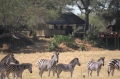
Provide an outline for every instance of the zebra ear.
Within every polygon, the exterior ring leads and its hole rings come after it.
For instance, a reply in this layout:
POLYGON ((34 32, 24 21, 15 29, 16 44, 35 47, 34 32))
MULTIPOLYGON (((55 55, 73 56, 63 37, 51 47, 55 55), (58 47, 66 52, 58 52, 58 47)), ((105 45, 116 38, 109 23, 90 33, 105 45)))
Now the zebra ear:
POLYGON ((105 59, 105 57, 101 57, 104 59, 105 59))
POLYGON ((80 59, 76 58, 74 58, 78 60, 80 59))
POLYGON ((105 57, 100 57, 103 59, 105 59, 105 57))

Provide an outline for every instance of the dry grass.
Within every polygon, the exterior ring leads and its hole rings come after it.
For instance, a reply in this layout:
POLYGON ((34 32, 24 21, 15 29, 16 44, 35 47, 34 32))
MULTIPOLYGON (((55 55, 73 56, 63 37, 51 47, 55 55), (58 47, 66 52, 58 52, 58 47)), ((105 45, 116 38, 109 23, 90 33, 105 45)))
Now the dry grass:
MULTIPOLYGON (((115 70, 115 72, 114 77, 110 76, 111 77, 108 77, 107 72, 107 64, 108 60, 110 60, 112 58, 120 58, 120 51, 91 51, 81 52, 77 51, 75 52, 66 52, 60 53, 59 58, 59 64, 60 62, 62 63, 66 63, 66 64, 70 62, 73 58, 78 57, 80 61, 81 65, 82 66, 76 66, 75 69, 73 73, 73 78, 71 79, 84 79, 83 76, 84 75, 85 75, 85 79, 119 79, 120 77, 120 71, 115 70), (104 57, 103 56, 105 57, 105 66, 103 66, 101 70, 100 75, 99 77, 96 76, 96 72, 93 72, 93 76, 92 77, 88 77, 87 72, 86 64, 88 61, 92 59, 96 60, 100 57, 104 57)), ((32 63, 33 65, 33 72, 32 74, 27 71, 29 70, 25 70, 23 74, 23 79, 40 79, 40 77, 38 73, 38 68, 37 70, 36 64, 38 60, 43 58, 48 59, 50 59, 52 55, 53 54, 48 52, 44 53, 40 53, 39 52, 35 53, 27 54, 20 53, 22 54, 15 54, 15 58, 21 62, 19 63, 32 63)), ((62 72, 59 79, 70 79, 70 73, 68 72, 62 72)), ((52 76, 52 72, 50 77, 46 76, 48 75, 48 72, 44 72, 43 77, 42 79, 57 79, 55 75, 55 77, 52 76)), ((0 60, 6 55, 0 54, 0 60)), ((10 77, 11 78, 12 78, 11 74, 10 77)))

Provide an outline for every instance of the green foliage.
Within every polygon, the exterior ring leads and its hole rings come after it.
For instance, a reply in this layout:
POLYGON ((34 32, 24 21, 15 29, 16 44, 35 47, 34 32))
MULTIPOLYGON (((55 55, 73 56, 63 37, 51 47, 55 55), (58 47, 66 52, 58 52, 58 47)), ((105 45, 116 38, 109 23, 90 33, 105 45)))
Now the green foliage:
POLYGON ((98 15, 92 13, 91 15, 90 13, 90 24, 92 28, 93 29, 88 30, 86 33, 86 35, 84 39, 87 41, 93 45, 91 46, 103 47, 104 45, 103 41, 98 37, 99 33, 99 32, 103 32, 106 31, 106 26, 105 28, 106 24, 106 23, 104 19, 103 20, 100 16, 96 16, 98 15))
POLYGON ((87 50, 87 48, 84 44, 80 44, 79 47, 80 50, 85 51, 87 50))
POLYGON ((76 45, 74 42, 74 41, 71 35, 64 36, 62 35, 54 35, 52 40, 51 41, 49 45, 49 50, 52 51, 50 50, 55 50, 55 48, 57 48, 59 44, 63 43, 68 46, 71 47, 75 47, 76 45))
POLYGON ((2 51, 0 51, 0 54, 4 54, 4 52, 2 51))
POLYGON ((55 19, 54 18, 59 16, 62 11, 62 9, 64 9, 66 5, 70 0, 66 0, 63 4, 62 1, 54 0, 0 0, 0 25, 5 27, 6 29, 12 31, 10 30, 15 31, 17 28, 17 32, 19 31, 21 34, 21 31, 27 28, 28 29, 35 30, 37 29, 39 24, 45 24, 45 22, 51 19, 55 19), (24 28, 20 27, 22 26, 26 26, 24 28))
POLYGON ((98 37, 99 29, 95 28, 94 31, 87 31, 86 36, 85 35, 84 40, 90 43, 91 45, 92 43, 92 46, 103 48, 104 46, 104 44, 102 40, 98 37))

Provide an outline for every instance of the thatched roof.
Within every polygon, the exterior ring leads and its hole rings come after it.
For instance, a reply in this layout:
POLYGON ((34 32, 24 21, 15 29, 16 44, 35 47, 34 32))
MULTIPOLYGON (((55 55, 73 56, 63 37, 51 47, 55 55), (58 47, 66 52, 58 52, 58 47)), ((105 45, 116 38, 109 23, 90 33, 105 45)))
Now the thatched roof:
POLYGON ((52 20, 46 23, 49 24, 85 24, 85 21, 71 12, 65 12, 67 13, 63 13, 61 17, 54 20, 52 20))

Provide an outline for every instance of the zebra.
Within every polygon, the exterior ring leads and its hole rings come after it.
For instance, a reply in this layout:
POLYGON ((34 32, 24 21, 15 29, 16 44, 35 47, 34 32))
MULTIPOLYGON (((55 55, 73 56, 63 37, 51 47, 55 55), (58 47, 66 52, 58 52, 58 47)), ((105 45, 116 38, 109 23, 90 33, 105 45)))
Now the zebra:
POLYGON ((42 79, 42 75, 44 71, 48 71, 48 76, 50 76, 50 72, 54 66, 58 63, 59 57, 59 53, 54 53, 54 55, 53 55, 51 60, 43 59, 39 60, 37 64, 37 65, 39 69, 39 74, 42 79))
POLYGON ((15 59, 13 54, 9 54, 5 56, 0 62, 0 67, 1 79, 5 79, 5 75, 6 69, 8 65, 8 64, 13 63, 19 63, 19 61, 15 59))
POLYGON ((20 64, 9 64, 9 65, 6 70, 6 75, 8 79, 10 79, 9 76, 10 73, 16 74, 14 76, 14 79, 18 79, 19 76, 21 79, 22 79, 22 74, 25 69, 28 69, 29 72, 32 73, 32 64, 28 63, 24 63, 20 64))
POLYGON ((74 58, 69 64, 65 64, 61 63, 57 64, 57 78, 59 78, 59 76, 62 71, 69 72, 71 73, 71 79, 72 77, 72 73, 73 75, 74 68, 76 65, 80 66, 81 65, 78 58, 74 58))
POLYGON ((115 69, 120 70, 120 59, 112 59, 108 61, 108 76, 109 76, 111 72, 112 77, 114 75, 114 71, 115 69))
POLYGON ((87 64, 88 74, 89 77, 89 70, 90 72, 91 77, 92 75, 92 71, 97 71, 97 76, 99 76, 99 73, 101 69, 102 64, 104 67, 104 61, 105 57, 99 57, 101 58, 97 60, 99 61, 95 62, 93 60, 88 62, 87 64))

